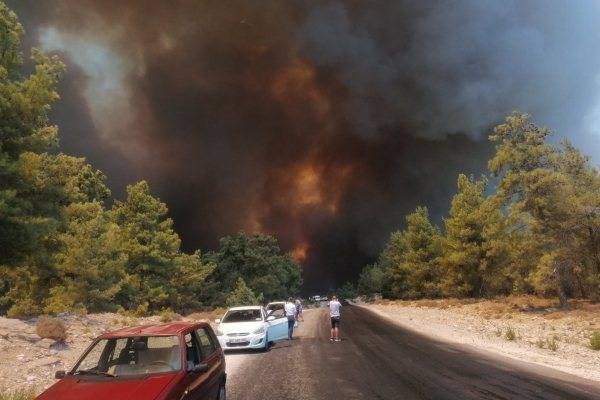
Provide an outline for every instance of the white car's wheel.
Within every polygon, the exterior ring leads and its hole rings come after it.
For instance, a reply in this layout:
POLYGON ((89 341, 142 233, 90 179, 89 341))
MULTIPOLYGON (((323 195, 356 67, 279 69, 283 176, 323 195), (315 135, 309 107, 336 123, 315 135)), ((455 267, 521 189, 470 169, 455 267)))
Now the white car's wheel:
POLYGON ((265 341, 263 349, 264 352, 268 352, 270 348, 270 344, 269 342, 268 335, 265 335, 265 341))

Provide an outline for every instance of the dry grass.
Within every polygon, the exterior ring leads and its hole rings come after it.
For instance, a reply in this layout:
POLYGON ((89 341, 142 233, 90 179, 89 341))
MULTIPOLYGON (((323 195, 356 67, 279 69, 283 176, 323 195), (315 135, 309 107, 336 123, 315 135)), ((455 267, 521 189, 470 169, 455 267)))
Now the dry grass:
POLYGON ((544 349, 546 346, 546 340, 541 338, 539 338, 536 342, 536 346, 541 349, 544 349))
POLYGON ((116 326, 119 327, 131 327, 135 326, 140 325, 139 319, 137 317, 129 316, 123 316, 120 318, 114 318, 111 322, 111 324, 116 326))
POLYGON ((198 321, 207 321, 211 322, 217 319, 222 317, 226 311, 226 308, 219 307, 212 310, 195 312, 185 316, 185 319, 189 320, 198 321))
POLYGON ((550 338, 548 338, 546 343, 548 348, 549 349, 553 351, 557 351, 559 346, 558 345, 558 337, 555 335, 554 335, 550 338))
POLYGON ((21 390, 10 391, 0 388, 0 400, 34 400, 35 396, 34 392, 31 390, 19 389, 21 390))
POLYGON ((182 320, 182 316, 180 314, 176 313, 169 309, 165 309, 159 313, 159 317, 161 322, 163 323, 167 323, 182 320))
POLYGON ((58 342, 64 342, 67 337, 67 329, 64 323, 60 320, 56 318, 46 317, 42 317, 37 321, 36 328, 36 333, 41 339, 47 338, 52 339, 58 342))
POLYGON ((600 331, 595 331, 591 334, 590 339, 590 348, 593 350, 599 351, 600 349, 600 331))
MULTIPOLYGON (((528 295, 520 295, 487 299, 459 299, 455 298, 443 299, 399 300, 377 300, 372 304, 383 305, 392 305, 429 308, 444 309, 462 308, 486 319, 512 319, 519 315, 525 316, 533 314, 539 315, 548 320, 560 320, 566 318, 571 318, 587 320, 594 316, 600 316, 600 303, 595 303, 585 300, 571 300, 567 309, 561 309, 557 300, 550 298, 544 298, 528 295)), ((595 327, 596 322, 591 321, 591 328, 595 327)), ((600 320, 597 325, 600 329, 600 320)))
POLYGON ((511 341, 512 341, 516 340, 517 336, 516 332, 513 328, 509 326, 506 330, 504 335, 506 340, 511 341))

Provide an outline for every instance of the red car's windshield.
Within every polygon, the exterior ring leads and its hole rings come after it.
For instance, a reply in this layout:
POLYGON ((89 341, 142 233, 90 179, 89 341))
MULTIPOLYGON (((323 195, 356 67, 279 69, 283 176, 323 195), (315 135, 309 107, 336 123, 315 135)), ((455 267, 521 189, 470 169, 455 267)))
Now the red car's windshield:
POLYGON ((179 339, 177 336, 143 336, 141 337, 133 337, 106 339, 99 340, 78 364, 73 372, 78 375, 98 375, 112 377, 134 376, 177 371, 181 370, 181 355, 179 339))

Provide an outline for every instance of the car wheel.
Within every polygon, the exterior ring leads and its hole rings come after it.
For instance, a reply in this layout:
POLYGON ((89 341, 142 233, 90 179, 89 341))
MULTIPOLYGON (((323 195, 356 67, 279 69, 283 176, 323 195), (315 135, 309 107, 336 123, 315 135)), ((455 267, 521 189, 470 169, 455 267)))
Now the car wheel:
POLYGON ((263 349, 264 352, 268 352, 270 348, 270 343, 268 337, 269 336, 265 336, 265 343, 263 349))
POLYGON ((226 400, 226 386, 224 381, 220 386, 219 389, 217 397, 217 400, 226 400))

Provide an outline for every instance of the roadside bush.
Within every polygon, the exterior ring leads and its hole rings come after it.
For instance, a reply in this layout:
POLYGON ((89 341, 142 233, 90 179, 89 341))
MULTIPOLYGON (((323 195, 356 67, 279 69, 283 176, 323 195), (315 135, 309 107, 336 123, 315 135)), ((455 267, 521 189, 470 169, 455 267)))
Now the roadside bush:
POLYGON ((557 351, 558 349, 558 341, 555 335, 547 340, 547 348, 553 351, 557 351))
POLYGON ((52 339, 58 342, 64 342, 67 337, 67 329, 64 323, 60 320, 56 318, 46 317, 40 317, 36 325, 36 333, 41 339, 47 338, 52 339))
POLYGON ((201 321, 203 320, 208 321, 212 321, 223 316, 227 310, 227 308, 220 307, 216 307, 216 308, 203 311, 199 311, 186 315, 186 319, 197 321, 201 321))
POLYGON ((125 315, 121 318, 114 318, 111 322, 111 324, 116 326, 119 327, 129 327, 136 326, 140 324, 139 319, 136 317, 125 315))
POLYGON ((218 307, 211 311, 209 320, 211 321, 215 319, 220 318, 224 315, 227 310, 226 308, 222 307, 218 307))
POLYGON ((516 340, 516 333, 514 329, 512 327, 508 327, 506 330, 505 335, 505 339, 509 341, 513 341, 516 340))
POLYGON ((600 331, 594 331, 590 337, 590 348, 597 351, 600 350, 600 331))
POLYGON ((356 289, 354 285, 350 282, 346 282, 337 292, 338 298, 343 299, 347 299, 352 300, 356 298, 358 294, 356 289))
POLYGON ((169 309, 164 309, 166 310, 163 310, 159 313, 160 321, 164 323, 170 323, 168 322, 178 321, 182 319, 181 315, 178 314, 169 309))

